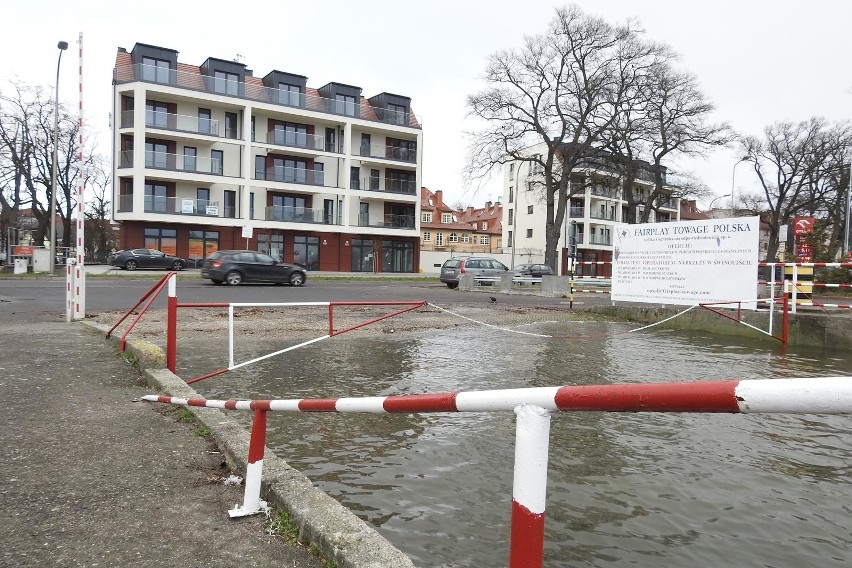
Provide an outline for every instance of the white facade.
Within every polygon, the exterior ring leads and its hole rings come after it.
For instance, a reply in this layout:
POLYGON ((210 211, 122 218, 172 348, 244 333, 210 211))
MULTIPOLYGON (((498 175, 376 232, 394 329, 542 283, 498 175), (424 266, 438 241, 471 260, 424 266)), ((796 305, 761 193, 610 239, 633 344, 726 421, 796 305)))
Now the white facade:
POLYGON ((359 88, 332 82, 318 89, 306 87, 306 77, 275 71, 260 79, 242 64, 212 59, 197 67, 177 62, 177 51, 137 43, 131 54, 119 49, 114 76, 114 221, 118 223, 120 247, 158 248, 198 261, 216 249, 249 248, 308 264, 312 270, 417 271, 419 242, 419 188, 422 182, 422 130, 411 110, 409 98, 388 93, 362 99, 359 88), (252 237, 245 239, 246 228, 251 227, 252 237))
MULTIPOLYGON (((620 177, 599 167, 585 166, 576 168, 572 174, 572 184, 585 186, 578 194, 570 198, 557 247, 559 253, 558 272, 566 275, 569 238, 572 234, 572 225, 576 226, 578 261, 608 261, 612 260, 614 225, 621 222, 626 214, 626 201, 622 199, 622 185, 620 177)), ((503 166, 503 249, 513 257, 513 264, 524 262, 543 262, 545 253, 546 201, 542 187, 530 187, 530 181, 536 177, 529 171, 532 164, 525 162, 509 162, 503 166)), ((663 222, 679 220, 679 199, 670 199, 659 213, 651 211, 649 222, 663 222)), ((649 170, 640 171, 640 178, 635 183, 637 199, 640 203, 650 195, 654 186, 649 170)), ((529 155, 546 154, 545 144, 528 148, 529 155)), ((584 273, 601 273, 600 269, 585 269, 584 273)))

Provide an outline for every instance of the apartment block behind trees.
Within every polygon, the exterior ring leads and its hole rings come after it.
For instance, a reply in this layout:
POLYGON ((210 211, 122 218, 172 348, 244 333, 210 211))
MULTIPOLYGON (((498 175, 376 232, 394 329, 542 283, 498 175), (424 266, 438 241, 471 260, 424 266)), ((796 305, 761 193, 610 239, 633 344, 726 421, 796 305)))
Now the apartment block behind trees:
POLYGON ((130 52, 119 47, 114 70, 114 221, 119 226, 119 248, 152 248, 187 258, 192 267, 216 249, 248 248, 303 265, 310 270, 340 271, 417 272, 419 264, 419 216, 423 130, 412 110, 410 97, 384 92, 365 98, 360 87, 332 82, 318 88, 308 87, 308 77, 288 71, 271 70, 259 78, 242 63, 210 57, 199 66, 179 62, 177 50, 137 43, 130 52))

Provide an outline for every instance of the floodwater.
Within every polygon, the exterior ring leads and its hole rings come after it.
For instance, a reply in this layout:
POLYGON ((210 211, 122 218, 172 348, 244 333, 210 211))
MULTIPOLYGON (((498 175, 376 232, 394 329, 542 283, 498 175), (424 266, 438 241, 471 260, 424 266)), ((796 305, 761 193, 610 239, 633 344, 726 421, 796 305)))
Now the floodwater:
MULTIPOLYGON (((546 567, 695 566, 848 566, 852 560, 852 464, 852 418, 820 415, 630 414, 594 413, 553 413, 551 423, 544 561, 546 567)), ((852 353, 800 349, 781 354, 778 342, 655 329, 629 334, 630 324, 594 322, 528 324, 522 330, 565 337, 555 339, 513 334, 485 327, 364 336, 353 333, 319 343, 195 385, 203 395, 213 398, 285 398, 359 396, 542 386, 852 375, 852 353)), ((268 446, 367 522, 422 567, 506 566, 508 554, 514 449, 514 413, 399 415, 269 414, 268 446)), ((281 349, 281 345, 257 341, 241 357, 281 349)), ((210 370, 210 360, 186 363, 204 365, 197 374, 210 370)), ((239 417, 249 424, 249 412, 239 417)))

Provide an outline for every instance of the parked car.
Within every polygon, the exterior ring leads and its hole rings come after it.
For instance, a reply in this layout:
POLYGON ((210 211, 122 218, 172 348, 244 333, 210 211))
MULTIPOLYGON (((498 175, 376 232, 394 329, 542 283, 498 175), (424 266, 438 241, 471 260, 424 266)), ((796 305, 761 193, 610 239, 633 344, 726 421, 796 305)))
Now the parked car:
POLYGON ((513 278, 521 280, 531 278, 540 278, 545 275, 553 275, 554 273, 552 269, 547 265, 543 264, 523 264, 515 267, 510 271, 513 275, 513 278))
MULTIPOLYGON (((446 260, 441 267, 440 281, 452 289, 457 288, 462 275, 469 273, 475 276, 487 276, 494 277, 508 271, 508 267, 495 259, 486 257, 460 257, 446 260)), ((483 282, 483 284, 490 284, 490 282, 483 282)))
POLYGON ((224 250, 212 253, 203 262, 201 272, 202 278, 211 280, 215 284, 239 285, 244 282, 263 282, 281 284, 287 283, 293 286, 301 286, 305 283, 307 276, 305 269, 298 265, 280 262, 271 256, 253 251, 247 250, 224 250))
POLYGON ((140 248, 119 251, 111 255, 110 264, 119 268, 132 271, 138 269, 165 269, 178 271, 184 269, 186 265, 186 261, 182 258, 176 256, 168 255, 158 250, 140 248))

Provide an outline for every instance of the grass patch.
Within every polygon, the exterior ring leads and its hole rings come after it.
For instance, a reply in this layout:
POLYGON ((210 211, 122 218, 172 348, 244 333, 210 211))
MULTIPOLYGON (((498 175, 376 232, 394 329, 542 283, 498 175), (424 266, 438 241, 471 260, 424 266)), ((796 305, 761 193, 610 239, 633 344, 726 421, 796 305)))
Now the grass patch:
POLYGON ((195 435, 200 437, 205 438, 209 437, 211 433, 209 429, 205 427, 200 427, 196 429, 195 428, 194 433, 195 435))
POLYGON ((291 544, 298 544, 298 528, 285 510, 272 516, 269 522, 268 529, 270 533, 282 538, 287 542, 291 544))
POLYGON ((176 419, 178 422, 189 423, 195 423, 195 416, 193 412, 187 408, 182 408, 177 411, 176 415, 176 419))

